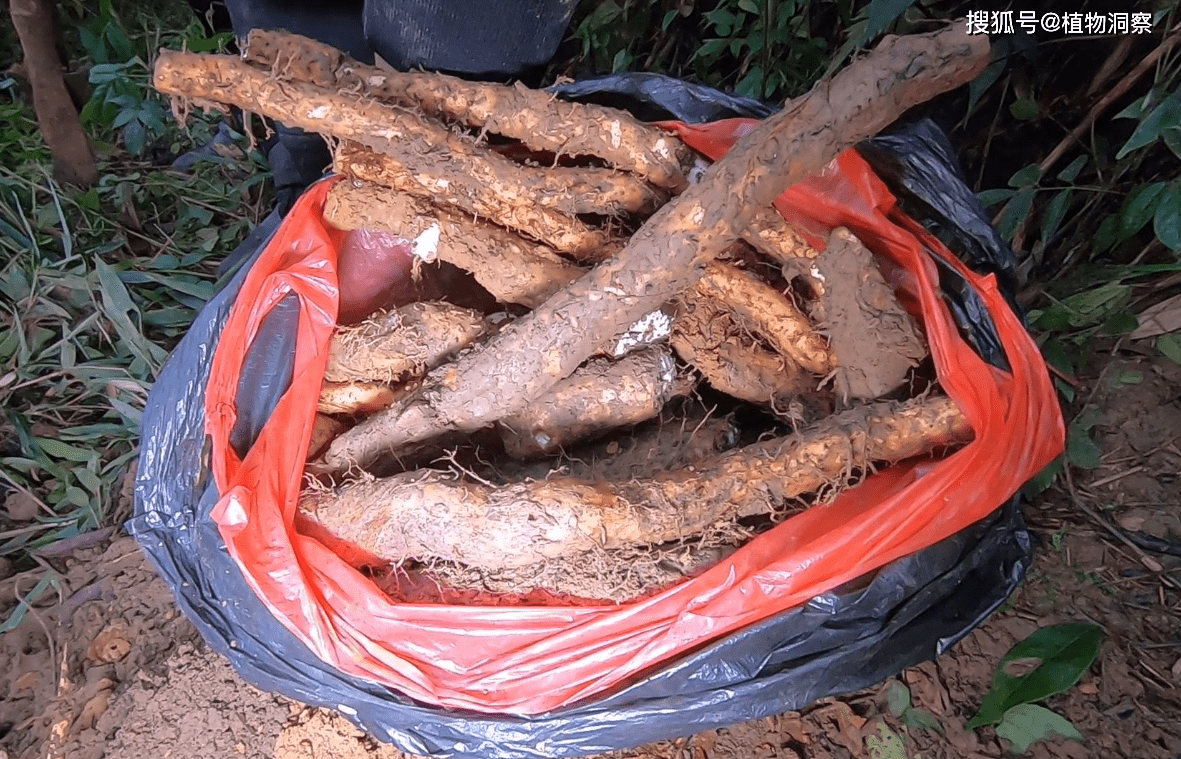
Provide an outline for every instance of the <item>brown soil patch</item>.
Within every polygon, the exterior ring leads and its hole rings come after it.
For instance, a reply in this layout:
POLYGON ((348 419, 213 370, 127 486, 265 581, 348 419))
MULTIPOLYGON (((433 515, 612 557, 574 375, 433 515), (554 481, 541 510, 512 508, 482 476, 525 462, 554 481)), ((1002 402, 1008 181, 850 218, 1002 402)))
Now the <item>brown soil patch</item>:
MULTIPOLYGON (((100 547, 78 548, 69 558, 53 560, 63 571, 64 603, 33 610, 15 630, 0 636, 0 657, 13 664, 0 673, 0 736, 0 745, 12 759, 68 757, 72 759, 163 757, 270 757, 288 708, 286 701, 264 694, 241 681, 225 659, 211 652, 177 608, 169 588, 159 579, 132 538, 122 536, 100 547)), ((21 587, 27 593, 32 581, 21 587)))

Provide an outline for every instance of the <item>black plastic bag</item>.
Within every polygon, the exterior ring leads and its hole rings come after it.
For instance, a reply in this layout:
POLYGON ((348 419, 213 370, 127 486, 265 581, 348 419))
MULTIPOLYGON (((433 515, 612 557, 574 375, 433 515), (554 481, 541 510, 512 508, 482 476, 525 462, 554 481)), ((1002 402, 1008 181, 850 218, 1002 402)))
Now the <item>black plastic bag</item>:
MULTIPOLYGON (((337 709, 368 733, 405 751, 432 756, 530 757, 579 755, 630 747, 796 709, 817 699, 873 685, 905 668, 943 652, 991 614, 1017 588, 1031 560, 1031 543, 1015 499, 990 518, 924 550, 883 567, 861 589, 824 593, 803 606, 725 637, 608 696, 536 717, 501 717, 451 711, 415 703, 383 687, 344 675, 318 658, 274 618, 246 584, 209 515, 219 496, 210 480, 205 432, 205 384, 220 331, 248 268, 249 260, 222 292, 209 303, 159 375, 144 412, 142 449, 136 485, 135 516, 127 524, 204 638, 251 684, 314 705, 337 709)), ((290 354, 282 349, 294 329, 288 311, 277 309, 255 341, 249 363, 258 374, 243 378, 238 420, 232 445, 245 451, 270 414, 290 375, 290 354)), ((954 196, 966 190, 950 162, 946 139, 928 124, 874 141, 874 149, 923 178, 908 192, 954 196)), ((985 313, 968 304, 954 308, 958 323, 988 359, 1000 365, 994 328, 985 313)), ((991 235, 968 251, 970 262, 993 270, 1012 266, 1012 253, 991 235)), ((937 223, 966 233, 988 223, 971 205, 949 210, 937 223)), ((957 274, 944 271, 953 300, 957 274)))

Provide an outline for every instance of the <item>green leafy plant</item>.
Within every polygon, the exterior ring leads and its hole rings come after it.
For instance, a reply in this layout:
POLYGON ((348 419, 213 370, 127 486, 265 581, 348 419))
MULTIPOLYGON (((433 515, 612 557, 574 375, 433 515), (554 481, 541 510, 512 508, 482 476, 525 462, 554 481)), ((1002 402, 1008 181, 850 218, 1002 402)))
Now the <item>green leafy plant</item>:
MULTIPOLYGON (((1045 157, 1012 173, 1006 187, 986 190, 978 195, 983 206, 997 210, 994 220, 999 233, 1023 254, 1022 270, 1033 281, 1045 282, 1040 300, 1028 315, 1048 363, 1060 374, 1054 382, 1065 401, 1074 402, 1077 385, 1066 380, 1086 368, 1096 337, 1129 335, 1138 325, 1132 310, 1140 278, 1177 270, 1181 257, 1181 182, 1173 168, 1181 154, 1181 59, 1166 53, 1152 69, 1153 77, 1146 91, 1116 113, 1086 112, 1078 145, 1065 142, 1045 157), (1077 154, 1062 167, 1056 161, 1072 152, 1077 154), (1110 266, 1108 261, 1131 261, 1123 266, 1110 266)), ((1048 123, 1054 102, 1037 66, 1027 65, 1022 77, 1015 74, 1016 62, 1029 63, 1039 51, 1035 36, 1018 32, 994 39, 993 62, 970 86, 967 121, 990 93, 1000 116, 1004 112, 1029 130, 1048 123)), ((1098 452, 1078 421, 1071 423, 1066 460, 1076 466, 1095 466, 1098 452)), ((1139 7, 1152 13, 1153 24, 1171 29, 1177 22, 1178 8, 1142 2, 1139 7)), ((1064 464, 1060 459, 1026 489, 1035 493, 1049 485, 1064 464)), ((1138 87, 1134 79, 1123 79, 1115 89, 1138 87)), ((1050 128, 1058 140, 1061 123, 1050 128)), ((1175 347, 1167 339, 1161 353, 1175 347)), ((1151 54, 1166 52, 1161 46, 1151 54)))
POLYGON ((1090 430, 1099 422, 1100 413, 1098 408, 1093 405, 1089 405, 1068 424, 1066 450, 1067 459, 1071 465, 1085 469, 1093 469, 1098 468, 1101 462, 1101 451, 1091 438, 1090 430))
MULTIPOLYGON (((49 151, 38 135, 38 129, 35 120, 23 102, 0 102, 0 166, 15 170, 27 165, 47 163, 50 159, 49 151)), ((0 98, 5 98, 5 94, 15 92, 16 86, 15 80, 10 77, 0 80, 0 98)))
POLYGON ((691 0, 664 0, 654 3, 635 0, 585 0, 574 23, 574 36, 582 44, 582 59, 598 71, 645 70, 698 79, 706 84, 756 99, 779 100, 806 90, 832 63, 837 40, 844 38, 848 42, 836 55, 843 60, 861 42, 867 22, 852 15, 852 3, 847 0, 716 0, 711 3, 696 3, 691 0))
POLYGON ((1134 119, 1139 121, 1134 131, 1116 155, 1117 160, 1122 159, 1133 151, 1151 145, 1160 139, 1177 157, 1181 158, 1181 89, 1163 95, 1157 89, 1138 99, 1114 117, 1134 119))
MULTIPOLYGON (((128 35, 109 2, 97 8, 64 8, 86 16, 77 44, 86 45, 98 87, 88 115, 111 122, 90 127, 120 133, 128 152, 104 150, 99 184, 85 191, 67 189, 52 181, 48 157, 29 103, 8 79, 0 82, 0 496, 35 505, 33 509, 0 509, 0 555, 30 577, 0 610, 0 630, 18 625, 32 606, 63 587, 59 573, 37 551, 127 516, 125 495, 138 449, 141 411, 155 373, 218 286, 217 264, 269 208, 265 162, 244 135, 230 131, 234 144, 184 175, 129 156, 140 149, 133 124, 141 124, 144 144, 158 136, 175 154, 208 141, 219 127, 215 118, 195 116, 185 132, 161 109, 159 124, 143 113, 158 102, 147 91, 147 70, 141 61, 149 34, 128 35), (129 84, 119 80, 127 71, 139 77, 129 84), (141 100, 119 101, 121 94, 141 100)), ((167 41, 179 47, 199 26, 190 21, 170 25, 181 31, 167 41)))
POLYGON ((806 13, 801 12, 809 3, 804 0, 789 0, 785 2, 757 2, 753 0, 737 0, 719 4, 717 8, 703 14, 709 33, 715 35, 705 39, 693 58, 699 76, 707 78, 727 55, 738 62, 738 75, 733 87, 735 94, 758 99, 768 98, 782 91, 795 92, 810 84, 827 66, 828 43, 821 37, 813 37, 809 32, 806 13))
POLYGON ((864 14, 866 22, 859 44, 863 45, 876 37, 885 31, 906 11, 916 4, 917 0, 872 0, 866 7, 864 14))
POLYGON ((1155 344, 1157 348, 1162 354, 1177 364, 1181 364, 1181 335, 1174 333, 1169 333, 1158 337, 1155 344))
POLYGON ((1022 753, 1034 742, 1056 735, 1079 739, 1083 738, 1067 719, 1035 703, 1067 690, 1075 684, 1097 658, 1103 635, 1102 629, 1090 623, 1067 623, 1039 629, 1011 649, 1000 661, 993 676, 992 687, 985 697, 978 712, 968 723, 968 728, 996 725, 998 736, 1009 739, 1015 752, 1022 753))
POLYGON ((1181 218, 1181 189, 1176 181, 1141 184, 1131 191, 1117 212, 1105 218, 1096 232, 1091 245, 1092 257, 1100 255, 1129 240, 1152 222, 1154 234, 1160 242, 1174 252, 1181 251, 1181 235, 1176 224, 1181 218))
MULTIPOLYGON (((887 725, 883 722, 878 722, 879 735, 870 734, 866 736, 865 741, 871 759, 908 759, 903 739, 887 725)), ((921 759, 921 755, 916 755, 915 759, 921 759)))
POLYGON ((124 145, 132 155, 140 155, 151 141, 163 135, 166 129, 164 108, 158 101, 146 94, 148 71, 142 60, 137 57, 122 63, 95 64, 90 70, 90 82, 93 87, 93 96, 81 113, 85 125, 99 126, 121 131, 124 145))
MULTIPOLYGON (((1092 219, 1094 209, 1107 206, 1102 202, 1113 196, 1122 196, 1123 200, 1113 212, 1099 215, 1100 220, 1090 237, 1088 260, 1093 261, 1132 240, 1150 225, 1155 239, 1169 251, 1181 254, 1181 181, 1175 178, 1135 183, 1125 192, 1121 188, 1133 177, 1141 173, 1140 167, 1158 141, 1168 145, 1175 156, 1181 157, 1181 89, 1177 89, 1154 109, 1142 104, 1147 95, 1116 116, 1141 119, 1136 129, 1117 154, 1117 164, 1106 168, 1088 154, 1079 155, 1052 177, 1045 176, 1039 164, 1031 164, 1015 172, 1008 182, 1009 187, 983 191, 978 197, 985 207, 1002 207, 995 221, 998 230, 1005 239, 1028 248, 1035 259, 1040 259, 1045 249, 1077 226, 1092 219), (1035 199, 1044 198, 1039 214, 1035 214, 1035 199)), ((1090 153, 1103 153, 1101 147, 1092 147, 1090 153)))
POLYGON ((93 94, 81 113, 83 124, 91 128, 105 128, 121 133, 125 147, 133 155, 140 155, 147 144, 165 133, 166 112, 150 87, 150 70, 121 24, 112 7, 111 0, 101 0, 98 17, 89 25, 79 30, 81 42, 92 62, 89 78, 93 94))
MULTIPOLYGON (((1131 308, 1135 285, 1146 278, 1181 272, 1181 263, 1167 264, 1112 266, 1081 266, 1073 276, 1062 278, 1047 288, 1046 298, 1052 302, 1044 308, 1031 309, 1027 314, 1027 322, 1034 328, 1046 362, 1063 376, 1075 375, 1086 367, 1091 358, 1095 337, 1127 335, 1135 330, 1139 323, 1131 308), (1050 293, 1056 290, 1071 293, 1059 299, 1050 293)), ((1065 464, 1086 469, 1098 468, 1100 452, 1090 435, 1098 419, 1099 408, 1087 405, 1068 424, 1065 454, 1032 479, 1023 490, 1028 496, 1036 495, 1051 486, 1065 464)), ((1181 357, 1181 339, 1173 332, 1156 337, 1156 345, 1163 355, 1181 357)), ((1060 377, 1054 378, 1054 383, 1063 399, 1069 403, 1076 400, 1076 388, 1060 377)), ((1123 371, 1108 380, 1124 385, 1137 384, 1144 376, 1123 371)))
POLYGON ((936 716, 927 710, 913 706, 911 702, 911 691, 902 683, 894 679, 887 687, 886 693, 888 710, 910 728, 942 730, 942 724, 936 716))
POLYGON ((591 9, 576 27, 575 36, 582 44, 582 54, 596 69, 614 72, 628 70, 635 61, 638 42, 653 23, 654 4, 625 0, 622 5, 612 0, 591 3, 591 9))
POLYGON ((51 590, 61 593, 62 589, 61 575, 51 568, 47 568, 33 588, 26 594, 20 597, 16 607, 0 625, 0 634, 4 633, 16 628, 24 619, 28 611, 37 600, 51 590))
MULTIPOLYGON (((127 27, 116 11, 112 0, 100 0, 96 15, 78 29, 80 43, 90 61, 89 80, 92 90, 90 99, 81 112, 83 124, 92 130, 113 132, 120 135, 127 151, 134 156, 140 156, 148 145, 166 134, 169 120, 163 104, 151 86, 149 54, 155 47, 147 43, 142 35, 134 36, 128 33, 127 27)), ((175 46, 182 45, 197 52, 214 52, 222 50, 232 38, 232 33, 226 32, 207 37, 197 19, 190 19, 189 24, 178 34, 160 42, 168 42, 175 46)))

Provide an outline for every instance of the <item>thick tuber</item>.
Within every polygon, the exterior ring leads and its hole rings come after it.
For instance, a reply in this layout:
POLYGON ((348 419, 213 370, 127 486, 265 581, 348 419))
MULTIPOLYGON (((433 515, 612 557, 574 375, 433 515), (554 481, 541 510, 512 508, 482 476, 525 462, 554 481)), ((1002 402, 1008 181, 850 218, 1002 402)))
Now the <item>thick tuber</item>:
POLYGON ((815 267, 824 279, 824 290, 813 313, 829 336, 833 358, 833 384, 838 396, 844 399, 866 400, 882 397, 903 385, 910 370, 928 355, 926 342, 913 318, 902 308, 890 285, 886 282, 870 251, 846 229, 838 228, 830 235, 826 249, 815 261, 815 267))
POLYGON ((334 164, 335 170, 347 176, 388 187, 475 217, 487 219, 547 245, 578 260, 600 261, 619 248, 621 243, 603 230, 597 229, 568 214, 536 203, 536 187, 510 186, 487 171, 481 172, 465 164, 461 156, 452 155, 445 157, 403 155, 400 151, 371 149, 357 142, 345 141, 336 150, 334 164))
POLYGON ((773 404, 778 400, 813 390, 817 383, 793 361, 762 347, 748 337, 747 331, 725 304, 701 293, 695 288, 681 298, 670 338, 671 345, 681 358, 699 371, 714 388, 735 398, 759 404, 773 404))
POLYGON ((598 435, 615 428, 637 424, 657 416, 668 400, 691 392, 693 383, 677 371, 675 359, 666 348, 649 348, 617 360, 593 359, 523 411, 500 422, 501 436, 510 455, 524 457, 557 452, 577 441, 598 435))
MULTIPOLYGON (((597 105, 565 102, 543 91, 518 86, 473 82, 446 75, 417 72, 401 72, 365 65, 346 58, 340 51, 309 39, 281 31, 252 30, 245 51, 246 60, 262 65, 287 78, 339 87, 415 109, 480 130, 519 140, 531 150, 561 155, 594 156, 605 160, 617 169, 636 172, 657 185, 679 192, 686 184, 683 167, 692 163, 692 153, 674 136, 640 122, 625 112, 597 105)), ((637 211, 639 207, 628 206, 626 210, 637 211)))
POLYGON ((559 477, 498 487, 465 481, 445 472, 420 470, 384 479, 366 479, 331 491, 306 493, 299 507, 334 535, 395 563, 408 559, 440 559, 488 569, 521 567, 548 559, 606 548, 663 543, 699 533, 717 521, 781 510, 789 499, 848 481, 850 474, 879 462, 893 462, 970 440, 973 432, 954 404, 947 398, 935 397, 900 404, 882 403, 838 414, 801 433, 737 449, 696 467, 629 482, 589 482, 559 477))
POLYGON ((489 322, 479 313, 443 302, 417 302, 372 317, 354 326, 338 328, 331 340, 325 378, 330 382, 345 383, 354 381, 393 383, 420 376, 488 332, 489 322))
POLYGON ((344 229, 373 229, 393 233, 412 241, 429 243, 429 254, 470 272, 482 286, 499 301, 533 307, 584 273, 580 267, 563 259, 550 249, 487 221, 434 206, 426 201, 380 185, 355 180, 337 183, 329 192, 325 207, 325 218, 335 226, 344 229))

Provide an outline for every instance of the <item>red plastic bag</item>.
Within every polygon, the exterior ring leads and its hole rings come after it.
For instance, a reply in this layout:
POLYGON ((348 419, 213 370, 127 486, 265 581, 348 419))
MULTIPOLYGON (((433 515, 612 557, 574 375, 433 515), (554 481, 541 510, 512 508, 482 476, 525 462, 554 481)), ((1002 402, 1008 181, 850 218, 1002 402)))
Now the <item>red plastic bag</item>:
MULTIPOLYGON (((819 175, 790 188, 775 204, 790 220, 817 235, 835 226, 849 227, 879 258, 926 329, 941 387, 962 409, 977 435, 972 443, 941 460, 910 461, 875 474, 828 505, 816 506, 761 535, 706 572, 655 595, 622 605, 583 606, 398 603, 313 535, 301 533, 296 507, 311 424, 338 308, 336 256, 344 237, 321 218, 330 179, 306 191, 249 273, 220 338, 208 387, 208 432, 212 439, 212 470, 222 498, 212 513, 229 551, 249 583, 277 618, 324 661, 344 672, 378 682, 422 703, 488 713, 539 714, 608 692, 726 634, 765 619, 947 537, 990 514, 1062 451, 1065 426, 1040 352, 998 290, 994 278, 975 275, 922 227, 899 211, 892 196, 855 151, 847 151, 819 175), (293 381, 251 449, 240 461, 228 443, 235 419, 235 395, 244 356, 268 311, 291 292, 301 303, 293 381), (995 323, 1012 370, 1006 373, 985 363, 962 338, 938 290, 934 256, 956 269, 976 288, 995 323)), ((736 120, 699 127, 676 126, 687 143, 712 158, 720 156, 753 121, 736 120)))

